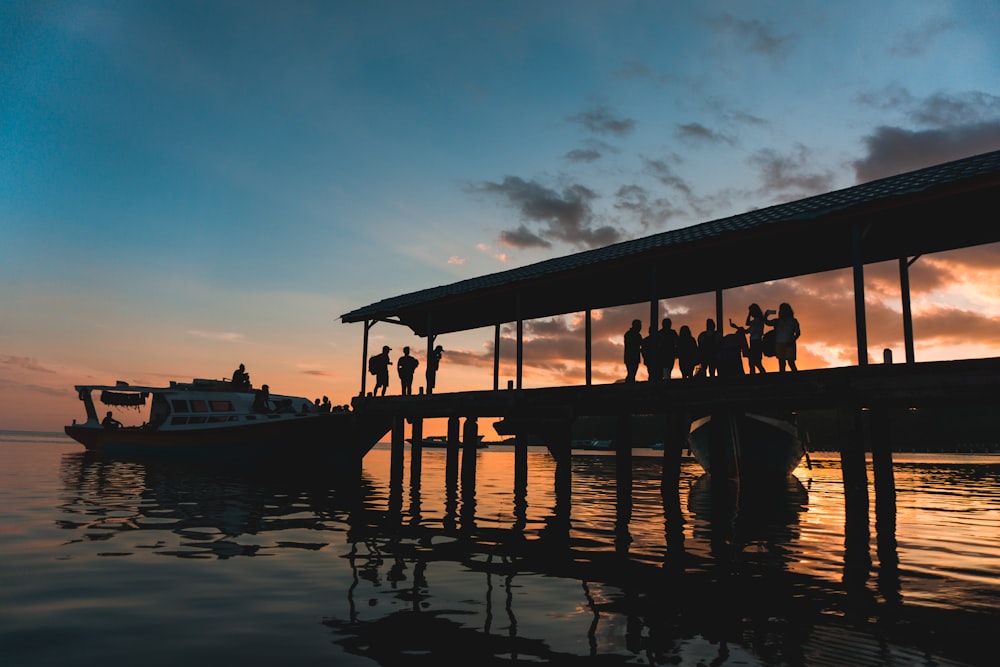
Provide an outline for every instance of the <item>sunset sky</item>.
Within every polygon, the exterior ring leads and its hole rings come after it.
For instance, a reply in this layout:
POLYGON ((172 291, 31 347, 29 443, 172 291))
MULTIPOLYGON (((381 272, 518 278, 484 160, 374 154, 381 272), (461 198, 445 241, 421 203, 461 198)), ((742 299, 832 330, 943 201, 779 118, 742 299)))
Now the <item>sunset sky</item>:
MULTIPOLYGON (((910 0, 895 2, 520 2, 335 2, 7 0, 0 13, 0 429, 57 431, 84 413, 72 385, 124 381, 151 384, 229 376, 239 363, 273 391, 348 402, 360 389, 362 325, 341 324, 340 315, 380 299, 702 222, 1000 148, 1000 2, 910 0)), ((910 270, 918 360, 1000 356, 1000 246, 919 258, 910 270)), ((726 316, 741 321, 751 300, 769 309, 790 301, 801 323, 800 369, 857 363, 850 272, 836 272, 725 292, 726 316)), ((582 382, 584 356, 580 314, 527 325, 525 387, 582 382)), ((897 265, 866 266, 869 356, 880 361, 884 347, 904 359, 897 265)), ((445 351, 438 391, 491 388, 493 331, 440 336, 445 351)), ((621 336, 633 317, 647 318, 647 304, 595 313, 595 383, 621 379, 621 336)), ((699 332, 714 313, 713 294, 663 303, 675 323, 699 332)), ((401 327, 380 323, 371 330, 372 347, 411 345, 423 365, 426 342, 401 327)), ((507 344, 501 381, 514 376, 507 344)))

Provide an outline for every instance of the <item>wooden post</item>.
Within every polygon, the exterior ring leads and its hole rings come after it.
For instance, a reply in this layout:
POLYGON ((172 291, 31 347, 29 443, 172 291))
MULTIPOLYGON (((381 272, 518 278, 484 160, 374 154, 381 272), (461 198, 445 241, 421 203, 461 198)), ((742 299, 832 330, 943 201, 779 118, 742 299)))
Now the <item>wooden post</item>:
POLYGON ((838 431, 845 498, 845 561, 844 582, 852 587, 863 586, 868 578, 871 565, 870 549, 868 484, 864 445, 864 413, 858 406, 839 409, 838 414, 838 431))
POLYGON ((462 473, 463 487, 467 484, 475 484, 477 452, 479 439, 478 434, 478 421, 476 416, 470 416, 465 419, 463 434, 462 465, 462 473))
POLYGON ((458 474, 458 457, 460 441, 459 439, 460 427, 459 419, 456 415, 448 418, 447 431, 448 441, 446 447, 446 484, 457 484, 458 474))
POLYGON ((416 417, 411 420, 411 460, 411 470, 410 474, 411 482, 411 486, 413 486, 413 480, 419 480, 421 476, 422 460, 422 418, 416 417))
POLYGON ((899 563, 896 536, 896 494, 892 456, 892 439, 890 413, 888 407, 878 407, 871 410, 871 446, 875 493, 875 511, 876 545, 879 564, 878 587, 888 601, 898 602, 900 598, 899 563))

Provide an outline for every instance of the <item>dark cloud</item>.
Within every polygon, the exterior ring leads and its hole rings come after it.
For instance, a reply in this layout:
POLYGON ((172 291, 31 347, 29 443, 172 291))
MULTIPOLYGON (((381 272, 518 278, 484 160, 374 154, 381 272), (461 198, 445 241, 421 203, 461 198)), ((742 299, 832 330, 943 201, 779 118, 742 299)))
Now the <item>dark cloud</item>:
POLYGON ((474 186, 471 190, 497 197, 517 210, 526 223, 540 223, 541 229, 534 230, 523 224, 516 229, 501 232, 500 241, 512 247, 550 247, 552 242, 556 241, 579 247, 599 247, 622 240, 622 231, 609 226, 596 224, 590 203, 598 196, 587 187, 577 184, 567 186, 561 193, 535 182, 525 180, 518 177, 508 176, 501 183, 487 182, 474 186))
POLYGON ((692 197, 692 191, 689 185, 681 177, 676 174, 671 165, 661 159, 646 159, 644 162, 644 171, 652 176, 664 186, 683 194, 688 197, 692 197))
POLYGON ((731 145, 735 144, 735 139, 731 136, 725 135, 710 129, 700 123, 695 123, 697 122, 678 125, 674 135, 679 139, 686 141, 698 141, 712 143, 722 143, 731 145))
POLYGON ((918 131, 912 131, 901 128, 884 126, 876 128, 873 134, 863 138, 868 154, 853 163, 858 183, 865 182, 994 150, 1000 149, 1000 119, 986 122, 946 128, 918 131))
POLYGON ((772 149, 763 149, 756 152, 748 158, 748 162, 758 170, 764 189, 769 195, 792 196, 806 196, 830 190, 834 181, 833 174, 827 171, 817 171, 808 149, 798 144, 790 153, 781 154, 772 149))
POLYGON ((935 129, 948 126, 974 125, 1000 116, 1000 97, 979 91, 970 91, 962 93, 948 93, 940 92, 921 98, 914 96, 904 87, 894 85, 875 91, 865 91, 856 97, 857 103, 882 111, 890 111, 902 114, 912 122, 927 129, 935 129))
POLYGON ((336 377, 336 375, 327 371, 321 370, 303 370, 303 374, 311 376, 320 377, 336 377))
POLYGON ((523 224, 514 230, 502 230, 499 237, 500 242, 508 246, 518 248, 529 248, 536 247, 549 248, 552 244, 528 229, 523 224))
POLYGON ((667 198, 652 198, 647 190, 641 186, 635 185, 625 185, 620 187, 616 194, 615 209, 628 213, 637 221, 644 231, 657 230, 662 229, 671 218, 681 215, 684 212, 677 208, 667 198))
POLYGON ((622 137, 627 135, 635 128, 635 121, 631 119, 620 117, 612 110, 606 106, 602 105, 592 109, 566 118, 570 121, 579 124, 592 133, 602 135, 610 135, 622 137))
POLYGON ((592 162, 599 159, 603 156, 599 151, 592 149, 576 149, 566 153, 564 157, 571 162, 592 162))
POLYGON ((744 45, 751 51, 774 58, 781 59, 787 55, 796 39, 795 35, 780 35, 776 33, 772 26, 754 19, 749 20, 737 18, 727 13, 716 17, 713 21, 715 26, 734 35, 737 41, 744 45))

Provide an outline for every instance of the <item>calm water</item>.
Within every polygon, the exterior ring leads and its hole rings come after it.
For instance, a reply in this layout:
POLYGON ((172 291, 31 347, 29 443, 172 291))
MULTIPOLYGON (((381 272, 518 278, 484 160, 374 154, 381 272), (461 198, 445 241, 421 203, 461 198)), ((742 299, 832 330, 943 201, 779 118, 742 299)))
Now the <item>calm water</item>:
POLYGON ((366 457, 361 485, 346 484, 317 471, 231 470, 95 459, 63 436, 0 432, 0 665, 377 665, 537 663, 743 665, 909 665, 994 664, 995 633, 1000 623, 1000 455, 896 455, 896 534, 876 534, 872 493, 870 540, 845 552, 844 504, 838 458, 816 454, 784 487, 741 498, 738 513, 714 502, 695 462, 685 459, 679 493, 661 495, 659 453, 637 449, 631 504, 617 502, 613 455, 574 456, 571 500, 555 496, 555 464, 545 449, 530 449, 527 488, 515 489, 514 450, 496 445, 478 452, 475 490, 449 483, 443 450, 425 450, 419 485, 411 483, 408 448, 402 484, 390 484, 390 451, 381 444, 366 457))

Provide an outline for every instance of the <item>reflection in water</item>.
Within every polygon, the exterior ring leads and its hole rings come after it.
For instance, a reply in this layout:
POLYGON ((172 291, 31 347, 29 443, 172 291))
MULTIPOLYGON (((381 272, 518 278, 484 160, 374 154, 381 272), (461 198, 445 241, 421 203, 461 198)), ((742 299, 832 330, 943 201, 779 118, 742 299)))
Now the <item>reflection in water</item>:
MULTIPOLYGON (((938 644, 915 651, 899 646, 921 640, 913 631, 948 620, 941 616, 906 617, 898 630, 878 626, 885 602, 899 607, 901 587, 895 536, 879 532, 878 556, 895 557, 895 565, 882 570, 859 615, 853 599, 829 573, 843 570, 843 508, 835 504, 837 477, 819 464, 804 484, 794 475, 773 488, 723 488, 718 497, 695 465, 684 469, 679 486, 663 488, 658 458, 637 458, 627 495, 615 482, 613 457, 574 457, 568 483, 545 452, 532 453, 530 463, 513 465, 513 455, 478 453, 476 479, 450 480, 443 456, 425 453, 418 477, 382 483, 368 469, 359 480, 339 480, 320 473, 193 468, 165 463, 139 463, 68 454, 62 461, 63 497, 58 523, 78 542, 103 542, 99 555, 140 555, 141 550, 183 559, 229 560, 294 552, 316 554, 309 567, 326 572, 318 581, 343 581, 318 621, 343 651, 385 664, 439 664, 445 661, 561 661, 583 656, 611 656, 653 664, 836 664, 840 641, 850 641, 859 664, 882 664, 887 652, 915 659, 913 664, 941 663, 938 644), (832 537, 821 536, 809 517, 822 516, 832 537)), ((389 454, 375 450, 368 464, 377 467, 389 454)), ((312 599, 320 594, 306 586, 298 594, 312 599)))

